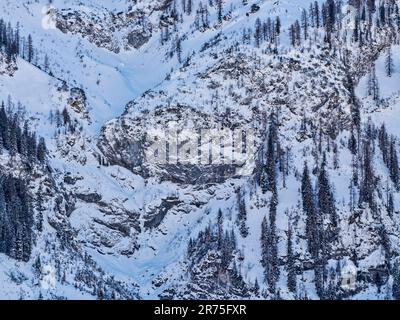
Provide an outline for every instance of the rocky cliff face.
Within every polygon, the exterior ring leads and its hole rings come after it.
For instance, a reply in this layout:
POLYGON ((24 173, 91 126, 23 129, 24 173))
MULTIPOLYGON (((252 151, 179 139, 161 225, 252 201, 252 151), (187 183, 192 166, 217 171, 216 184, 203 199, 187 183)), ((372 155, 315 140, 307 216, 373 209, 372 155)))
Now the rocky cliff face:
POLYGON ((148 16, 155 10, 159 10, 169 5, 167 3, 157 4, 155 5, 151 3, 143 8, 132 7, 126 12, 111 12, 105 9, 87 12, 73 9, 64 9, 58 10, 53 8, 49 9, 53 11, 51 14, 55 15, 56 27, 64 33, 78 34, 92 43, 97 46, 111 51, 117 53, 122 50, 139 49, 151 39, 154 27, 148 16))

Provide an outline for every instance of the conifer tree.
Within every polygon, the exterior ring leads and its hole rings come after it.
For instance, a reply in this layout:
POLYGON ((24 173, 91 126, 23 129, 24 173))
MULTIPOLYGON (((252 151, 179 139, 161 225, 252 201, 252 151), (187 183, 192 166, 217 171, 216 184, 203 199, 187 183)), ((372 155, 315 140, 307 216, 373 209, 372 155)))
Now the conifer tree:
POLYGON ((399 186, 399 167, 397 153, 396 146, 396 142, 394 138, 392 137, 390 144, 389 162, 389 166, 390 176, 392 180, 396 187, 397 189, 399 186))
POLYGON ((246 222, 247 220, 247 215, 246 204, 244 196, 241 190, 239 189, 237 193, 238 211, 238 222, 240 233, 243 237, 247 237, 249 232, 248 229, 246 222))
POLYGON ((394 67, 393 56, 391 47, 390 46, 387 50, 385 61, 385 63, 386 73, 388 77, 391 77, 394 71, 394 67))
POLYGON ((364 140, 363 149, 363 172, 362 179, 360 187, 360 204, 364 202, 364 203, 368 203, 371 209, 375 209, 374 188, 375 187, 374 182, 375 180, 373 166, 373 160, 370 147, 370 142, 364 140))
POLYGON ((326 169, 326 156, 324 153, 323 159, 319 173, 318 177, 317 186, 318 191, 317 193, 318 201, 318 205, 321 217, 328 216, 330 219, 331 226, 331 230, 332 234, 329 236, 335 237, 337 234, 338 219, 336 210, 335 201, 331 187, 329 181, 328 175, 326 169))
POLYGON ((218 19, 219 23, 222 23, 223 15, 223 1, 225 0, 217 0, 217 5, 218 19))
POLYGON ((305 162, 304 166, 302 180, 301 190, 303 207, 303 211, 306 216, 306 233, 308 246, 308 250, 314 258, 318 255, 318 247, 319 241, 318 226, 318 222, 314 199, 314 193, 312 187, 311 181, 307 164, 305 162))
POLYGON ((28 40, 28 45, 27 43, 28 49, 28 55, 27 53, 28 62, 32 62, 34 58, 34 52, 32 36, 29 33, 28 40))
POLYGON ((259 18, 258 17, 255 23, 255 32, 254 34, 255 44, 257 48, 260 47, 262 36, 262 27, 261 22, 259 18))
POLYGON ((397 300, 400 300, 400 264, 398 260, 397 260, 394 265, 392 272, 393 281, 392 292, 393 298, 397 300))
POLYGON ((297 283, 295 265, 295 259, 293 251, 292 229, 290 225, 288 230, 287 247, 287 263, 286 267, 287 271, 287 286, 289 290, 290 291, 295 294, 296 292, 297 287, 297 283))
POLYGON ((41 137, 39 140, 38 146, 37 149, 37 158, 40 162, 44 162, 46 158, 47 149, 46 146, 44 138, 41 137))

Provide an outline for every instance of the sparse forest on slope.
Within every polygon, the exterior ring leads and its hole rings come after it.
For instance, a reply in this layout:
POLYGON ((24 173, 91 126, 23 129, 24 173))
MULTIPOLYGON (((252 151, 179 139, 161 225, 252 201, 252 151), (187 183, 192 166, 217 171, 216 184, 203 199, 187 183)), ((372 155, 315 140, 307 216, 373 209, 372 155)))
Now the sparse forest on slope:
MULTIPOLYGON (((4 20, 0 20, 0 96, 5 102, 0 110, 0 279, 4 284, 0 298, 60 299, 71 298, 120 299, 400 299, 400 183, 398 153, 400 132, 397 123, 400 101, 400 2, 395 0, 279 0, 148 0, 72 1, 22 1, 14 6, 9 0, 0 0, 4 20), (252 132, 254 145, 250 171, 239 164, 201 162, 193 146, 203 147, 207 144, 200 138, 190 145, 201 129, 218 131, 217 148, 221 155, 232 131, 252 132), (184 139, 175 151, 179 155, 191 155, 196 162, 180 160, 171 163, 153 162, 148 155, 148 138, 156 128, 168 128, 172 123, 184 139)), ((240 152, 249 156, 247 145, 240 152)))

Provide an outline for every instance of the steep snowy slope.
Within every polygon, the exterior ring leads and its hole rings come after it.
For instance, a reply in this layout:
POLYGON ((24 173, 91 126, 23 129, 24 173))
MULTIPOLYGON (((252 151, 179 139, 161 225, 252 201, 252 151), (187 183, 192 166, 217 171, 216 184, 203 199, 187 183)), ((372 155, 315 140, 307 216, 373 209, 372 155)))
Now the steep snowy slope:
MULTIPOLYGON (((396 121, 399 103, 398 81, 400 68, 397 26, 386 21, 396 11, 392 1, 376 1, 377 8, 360 9, 359 21, 365 21, 369 13, 380 25, 360 23, 356 32, 344 24, 344 17, 358 8, 333 6, 331 1, 270 0, 180 1, 159 0, 127 1, 122 0, 96 1, 19 1, 0 0, 4 20, 19 32, 22 53, 12 62, 1 59, 0 97, 9 113, 17 112, 38 135, 47 139, 48 165, 33 171, 25 170, 31 184, 31 195, 34 200, 44 197, 42 205, 35 205, 35 214, 44 213, 43 231, 35 230, 36 240, 28 262, 16 262, 1 253, 0 279, 7 284, 0 293, 1 298, 96 298, 100 299, 215 298, 298 299, 395 298, 400 273, 396 259, 399 254, 399 207, 396 121), (146 139, 152 130, 166 127, 172 123, 194 135, 200 129, 247 130, 254 133, 254 150, 250 170, 224 165, 219 166, 178 163, 168 166, 148 161, 146 139), (393 68, 391 76, 387 76, 387 49, 392 46, 393 68), (356 282, 354 287, 341 286, 347 270, 356 282), (30 57, 30 38, 34 49, 30 57), (314 249, 318 236, 321 244, 314 249)), ((20 173, 11 153, 5 152, 2 156, 2 172, 20 173)))
MULTIPOLYGON (((295 250, 299 255, 296 264, 302 271, 302 281, 298 285, 297 298, 321 296, 321 292, 315 291, 309 284, 316 281, 311 271, 315 265, 314 259, 305 249, 307 245, 304 232, 308 217, 297 213, 302 210, 301 203, 299 174, 302 170, 304 161, 313 165, 313 171, 319 172, 324 148, 329 159, 329 175, 334 193, 339 237, 330 248, 325 267, 330 276, 328 293, 331 297, 346 296, 349 292, 338 293, 336 286, 341 280, 340 268, 357 270, 357 278, 363 279, 355 291, 358 298, 389 296, 389 292, 379 293, 384 282, 389 289, 387 256, 397 256, 398 231, 397 218, 387 214, 387 194, 392 193, 387 171, 379 157, 374 165, 376 178, 381 181, 383 190, 379 191, 379 200, 372 212, 360 202, 359 208, 354 189, 354 157, 348 147, 355 120, 354 109, 360 107, 353 95, 352 81, 359 81, 359 76, 366 72, 371 61, 387 44, 384 38, 361 50, 354 48, 353 55, 349 55, 351 66, 346 66, 344 60, 313 47, 309 57, 306 52, 280 55, 276 64, 259 55, 264 51, 256 49, 244 56, 239 45, 233 46, 227 38, 220 40, 218 35, 204 50, 177 72, 173 72, 166 82, 133 103, 129 104, 124 116, 104 129, 100 147, 112 164, 121 164, 129 169, 139 165, 129 152, 131 142, 135 145, 144 138, 140 128, 145 132, 157 124, 170 121, 168 115, 160 111, 182 114, 178 109, 192 108, 213 115, 214 120, 224 125, 233 123, 258 128, 264 114, 276 109, 279 125, 279 150, 284 150, 283 157, 304 159, 287 165, 283 170, 277 192, 279 200, 276 219, 278 255, 284 262, 287 258, 285 238, 288 232, 288 225, 294 224, 296 237, 295 250), (361 56, 366 57, 364 69, 352 64, 361 56), (379 283, 376 289, 368 283, 375 282, 379 283), (220 52, 224 53, 223 60, 218 57, 220 52), (263 73, 269 67, 273 72, 263 73), (268 80, 274 85, 268 88, 268 80), (354 73, 347 72, 349 67, 354 73)), ((262 253, 254 254, 259 240, 262 236, 261 223, 270 206, 269 197, 251 186, 253 181, 241 181, 237 186, 245 189, 245 202, 251 207, 246 209, 249 235, 241 235, 237 240, 241 276, 251 285, 257 280, 261 282, 264 276, 260 262, 262 253)), ((156 281, 156 287, 163 289, 167 297, 232 297, 230 290, 216 288, 204 278, 197 279, 195 266, 183 258, 183 265, 173 265, 156 281), (182 288, 187 271, 195 284, 187 289, 182 288), (171 279, 177 268, 183 268, 176 279, 178 284, 171 285, 171 279), (209 296, 203 292, 209 290, 209 296)), ((234 192, 230 192, 226 197, 203 209, 212 215, 204 219, 203 230, 209 223, 215 226, 219 207, 224 214, 224 218, 231 222, 237 220, 230 214, 241 211, 234 192), (230 203, 228 210, 224 202, 230 203)), ((280 277, 276 286, 285 298, 293 297, 285 288, 285 277, 280 277)), ((215 259, 206 256, 205 265, 198 266, 202 273, 210 271, 215 259)), ((226 283, 226 275, 210 273, 209 278, 217 277, 222 283, 226 283)), ((212 242, 204 241, 203 250, 212 248, 212 242)), ((183 121, 177 120, 180 127, 188 125, 183 115, 183 121)), ((371 159, 360 159, 362 168, 371 159)), ((363 112, 361 126, 368 122, 363 112)), ((204 126, 203 120, 196 119, 198 126, 204 126)), ((160 175, 167 180, 172 172, 160 175)), ((365 179, 366 172, 360 172, 360 179, 365 179)), ((228 222, 224 227, 229 230, 233 226, 228 222)), ((211 122, 204 115, 206 126, 211 122)), ((246 296, 242 291, 233 295, 246 296)), ((264 297, 270 297, 264 288, 264 297)))

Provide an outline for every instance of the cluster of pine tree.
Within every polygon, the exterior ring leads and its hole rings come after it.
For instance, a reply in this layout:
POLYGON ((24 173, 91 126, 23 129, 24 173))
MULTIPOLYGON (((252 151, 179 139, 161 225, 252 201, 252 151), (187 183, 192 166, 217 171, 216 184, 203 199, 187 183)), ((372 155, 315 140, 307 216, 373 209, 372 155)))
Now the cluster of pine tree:
POLYGON ((162 46, 170 41, 172 42, 172 47, 168 56, 173 57, 176 53, 176 55, 180 64, 183 60, 181 56, 182 52, 182 38, 177 34, 178 28, 178 24, 183 22, 183 17, 195 15, 193 27, 197 30, 203 32, 211 27, 210 20, 210 7, 217 11, 218 22, 219 26, 224 20, 229 19, 231 10, 224 12, 224 0, 217 0, 199 1, 197 8, 194 8, 193 0, 181 0, 181 4, 178 9, 178 0, 173 0, 164 8, 164 12, 160 17, 159 24, 161 32, 160 39, 162 46))
POLYGON ((237 192, 237 200, 238 210, 237 223, 239 227, 240 233, 242 237, 247 237, 249 232, 247 224, 246 225, 247 219, 247 214, 246 203, 243 192, 239 189, 237 192))
POLYGON ((205 230, 200 232, 197 239, 190 239, 188 247, 187 256, 189 264, 190 282, 187 294, 191 295, 195 294, 196 298, 206 298, 213 294, 217 297, 221 298, 244 297, 248 296, 250 290, 243 280, 240 270, 238 269, 236 257, 238 253, 236 238, 233 230, 230 232, 223 229, 223 218, 222 211, 219 209, 218 216, 217 226, 215 230, 209 225, 205 230))
MULTIPOLYGON (((329 48, 333 48, 341 53, 347 50, 342 47, 342 40, 350 34, 351 41, 362 47, 374 42, 380 30, 389 29, 396 31, 392 34, 396 35, 400 29, 400 18, 399 5, 394 1, 382 1, 378 3, 374 0, 328 0, 321 4, 317 1, 310 4, 310 8, 302 11, 301 18, 296 20, 289 28, 288 32, 292 46, 297 47, 315 42, 323 39, 329 48)), ((204 31, 212 27, 210 20, 210 8, 217 11, 218 23, 221 24, 223 20, 229 20, 233 8, 225 8, 223 0, 200 1, 195 9, 192 0, 182 0, 181 5, 177 4, 179 0, 173 0, 164 9, 159 22, 161 33, 161 44, 171 43, 170 57, 177 56, 179 62, 182 62, 182 43, 183 39, 178 33, 178 24, 183 22, 183 17, 195 14, 194 21, 194 29, 204 31)), ((277 54, 280 40, 281 28, 280 16, 273 19, 269 17, 263 22, 261 18, 256 19, 254 28, 246 28, 242 30, 242 43, 246 45, 254 44, 258 48, 263 43, 267 43, 270 52, 277 54)), ((390 77, 394 70, 392 50, 388 48, 386 62, 387 73, 390 77)), ((348 56, 343 54, 344 63, 348 56)), ((243 1, 243 5, 248 5, 248 1, 243 1)))
POLYGON ((30 35, 26 38, 20 36, 20 32, 19 23, 14 29, 10 22, 6 22, 2 19, 0 19, 0 51, 5 54, 8 62, 14 61, 18 55, 29 62, 32 62, 34 58, 34 49, 33 45, 32 36, 30 35))
POLYGON ((57 133, 59 134, 64 133, 62 134, 70 133, 74 133, 77 131, 79 124, 77 120, 76 119, 72 119, 66 107, 61 111, 58 108, 54 113, 52 109, 49 115, 49 119, 51 124, 55 124, 57 128, 57 133), (63 132, 60 130, 63 129, 63 132))
POLYGON ((276 226, 277 200, 277 197, 274 193, 271 200, 269 210, 269 220, 265 217, 262 223, 261 230, 261 240, 262 256, 261 263, 264 268, 264 272, 266 283, 268 284, 269 290, 275 297, 277 293, 276 285, 279 278, 279 274, 278 247, 278 240, 276 226))
POLYGON ((27 182, 21 179, 18 179, 8 175, 4 175, 0 177, 0 252, 5 254, 15 259, 23 261, 28 261, 30 257, 32 246, 32 238, 33 214, 32 203, 27 191, 27 182))
MULTIPOLYGON (((398 165, 396 140, 388 134, 384 125, 377 129, 370 121, 361 129, 359 115, 356 110, 353 115, 352 133, 349 140, 349 148, 353 156, 352 164, 353 174, 350 186, 350 212, 367 209, 371 211, 374 218, 380 226, 374 229, 379 238, 386 258, 385 266, 388 272, 392 272, 393 280, 398 272, 391 261, 392 253, 388 234, 382 221, 385 207, 378 207, 378 198, 383 199, 378 191, 379 181, 374 169, 375 146, 377 142, 382 154, 383 162, 387 165, 389 180, 385 187, 387 191, 386 202, 387 213, 391 218, 395 211, 392 191, 390 185, 394 186, 395 191, 398 187, 398 165)), ((323 149, 319 147, 314 154, 316 162, 321 164, 310 173, 307 163, 304 166, 301 189, 303 212, 306 217, 306 235, 309 252, 314 262, 315 282, 317 292, 321 298, 328 299, 338 297, 343 293, 337 285, 337 272, 327 269, 327 261, 332 258, 331 244, 337 243, 339 231, 339 219, 335 205, 335 199, 326 168, 327 164, 325 154, 322 152, 322 160, 318 160, 318 149, 320 153, 323 149), (312 179, 312 173, 316 176, 315 188, 312 179)), ((288 256, 287 260, 288 286, 291 290, 295 289, 296 272, 294 266, 294 255, 292 247, 292 234, 290 229, 290 236, 288 240, 288 256)), ((333 143, 328 136, 320 134, 319 140, 324 139, 327 143, 329 153, 332 148, 328 146, 333 143)), ((373 280, 379 289, 383 281, 378 277, 373 280)), ((358 264, 358 258, 355 252, 351 258, 354 264, 358 264)), ((393 285, 393 292, 394 296, 397 287, 393 285)), ((357 104, 355 100, 354 108, 357 109, 357 104)))
POLYGON ((395 261, 392 273, 393 279, 393 283, 392 290, 393 298, 397 300, 400 300, 400 261, 398 260, 396 261, 395 261))
POLYGON ((379 83, 378 79, 376 75, 376 68, 374 64, 369 70, 367 88, 367 92, 368 96, 371 96, 373 101, 375 101, 379 106, 380 100, 380 92, 379 83))
POLYGON ((352 41, 362 46, 369 44, 374 40, 375 33, 374 28, 380 29, 387 28, 391 28, 400 29, 400 14, 398 4, 394 1, 380 1, 378 5, 375 0, 354 0, 342 1, 328 0, 321 5, 316 1, 310 5, 310 10, 303 10, 302 16, 300 20, 296 20, 289 30, 292 46, 298 46, 307 40, 311 41, 317 39, 317 33, 311 32, 323 27, 325 31, 324 36, 325 42, 332 47, 332 40, 340 37, 334 32, 341 32, 345 30, 352 30, 352 41))
POLYGON ((303 211, 306 216, 306 233, 308 248, 310 254, 314 261, 315 283, 318 295, 322 298, 325 298, 326 292, 327 270, 326 268, 330 250, 330 245, 336 241, 339 232, 338 227, 338 218, 336 209, 335 200, 330 182, 328 176, 326 168, 325 154, 319 170, 317 181, 316 190, 313 188, 307 163, 304 166, 301 190, 303 207, 303 211))
POLYGON ((292 46, 299 46, 304 41, 310 39, 311 33, 311 29, 313 28, 317 29, 323 27, 326 32, 326 36, 325 40, 330 43, 331 39, 333 30, 334 31, 339 20, 339 14, 341 13, 342 3, 337 3, 333 0, 329 0, 320 6, 318 2, 311 3, 310 8, 308 11, 304 9, 300 20, 296 20, 289 28, 289 34, 292 46))
POLYGON ((255 23, 254 34, 255 47, 260 47, 261 43, 266 42, 271 46, 273 46, 276 51, 279 44, 279 36, 281 32, 281 25, 280 18, 276 16, 276 19, 267 18, 267 20, 263 22, 258 18, 255 23))
POLYGON ((40 138, 37 140, 35 132, 30 132, 27 122, 22 124, 21 115, 17 113, 7 112, 5 108, 4 101, 0 108, 0 148, 3 148, 9 151, 12 156, 19 154, 27 158, 30 162, 34 161, 45 162, 47 150, 44 138, 40 138))
MULTIPOLYGON (((82 291, 91 290, 93 296, 97 297, 98 300, 109 300, 138 299, 136 292, 134 294, 134 288, 129 288, 123 283, 105 274, 103 270, 100 269, 89 255, 85 254, 83 258, 84 266, 77 269, 74 278, 74 286, 82 291)), ((61 264, 56 263, 57 276, 57 280, 62 283, 66 283, 66 271, 61 264)))
POLYGON ((200 1, 198 9, 196 10, 195 21, 195 26, 197 30, 201 30, 202 31, 207 29, 210 28, 209 16, 209 12, 207 4, 203 5, 202 1, 201 3, 200 1))
POLYGON ((282 160, 280 145, 278 137, 278 121, 277 116, 274 112, 269 119, 269 128, 267 136, 267 143, 265 152, 265 159, 262 160, 261 171, 259 175, 259 184, 264 194, 270 191, 271 197, 269 205, 269 216, 264 218, 261 228, 261 246, 262 252, 261 263, 264 268, 265 281, 268 284, 269 292, 275 297, 279 296, 276 286, 279 277, 278 240, 276 221, 278 201, 277 181, 278 163, 283 178, 286 174, 282 160))
MULTIPOLYGON (((320 130, 318 149, 322 154, 320 165, 315 172, 317 176, 316 184, 314 188, 307 163, 305 164, 302 177, 301 192, 303 207, 303 212, 306 217, 306 235, 309 252, 314 262, 315 278, 317 291, 321 298, 326 298, 333 293, 333 289, 337 289, 337 279, 330 276, 327 267, 327 262, 330 257, 331 244, 338 240, 339 228, 339 220, 335 203, 335 198, 328 174, 326 157, 322 150, 322 140, 325 136, 320 130)), ((261 171, 258 175, 258 181, 263 193, 270 193, 269 216, 264 218, 262 225, 261 241, 262 255, 261 262, 265 271, 265 279, 271 294, 275 297, 279 296, 276 286, 280 272, 280 264, 278 254, 278 237, 276 227, 276 220, 278 200, 278 193, 277 189, 278 173, 283 181, 288 172, 288 166, 285 154, 280 146, 278 135, 278 117, 274 112, 269 119, 269 129, 266 135, 266 146, 262 150, 261 171)), ((290 291, 297 295, 297 281, 296 254, 293 250, 293 232, 289 226, 287 245, 286 271, 288 275, 287 284, 290 291)), ((332 150, 337 152, 337 148, 329 148, 328 151, 332 150)), ((304 131, 308 125, 304 121, 304 131)))
MULTIPOLYGON (((32 234, 34 219, 32 202, 27 190, 27 181, 19 178, 15 178, 10 175, 0 175, 0 251, 17 260, 28 261, 31 253, 32 243, 32 234)), ((6 109, 3 102, 0 108, 0 150, 4 149, 8 151, 11 156, 18 154, 22 156, 24 160, 30 163, 35 162, 45 162, 47 150, 45 142, 43 138, 37 139, 35 133, 30 131, 27 122, 22 123, 23 117, 20 111, 14 113, 6 109)), ((40 232, 42 219, 41 217, 37 228, 40 232)))
POLYGON ((391 179, 397 190, 399 189, 399 165, 398 161, 396 144, 396 140, 394 136, 389 136, 387 132, 384 124, 380 127, 378 135, 379 142, 379 146, 382 153, 383 160, 387 167, 389 171, 389 175, 391 179))
MULTIPOLYGON (((54 274, 56 282, 62 285, 72 285, 77 289, 83 292, 89 292, 99 300, 135 300, 139 298, 136 291, 136 286, 128 286, 124 283, 114 279, 114 277, 107 275, 104 271, 100 269, 91 257, 87 254, 82 255, 80 252, 65 250, 62 246, 63 254, 58 254, 52 262, 54 266, 54 274), (70 263, 65 263, 66 258, 70 263)), ((48 256, 45 261, 40 254, 34 260, 32 267, 36 277, 40 278, 48 272, 44 268, 48 263, 48 256)), ((54 251, 54 243, 53 238, 44 238, 45 247, 44 251, 48 252, 54 251)), ((37 300, 43 300, 43 295, 41 291, 37 300)), ((68 240, 61 245, 69 246, 68 240)), ((56 297, 62 301, 65 297, 56 297)))

